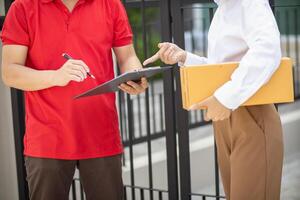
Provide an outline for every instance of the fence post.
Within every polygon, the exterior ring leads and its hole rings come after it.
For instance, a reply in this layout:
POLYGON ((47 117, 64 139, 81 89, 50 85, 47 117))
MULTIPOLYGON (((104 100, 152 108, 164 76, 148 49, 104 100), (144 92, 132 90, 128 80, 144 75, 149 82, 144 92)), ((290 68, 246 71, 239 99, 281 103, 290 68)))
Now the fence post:
POLYGON ((133 148, 133 141, 135 132, 134 131, 134 121, 133 108, 132 101, 129 94, 127 94, 127 99, 128 117, 128 123, 129 141, 129 150, 130 168, 130 179, 132 188, 131 189, 132 200, 134 200, 136 199, 135 194, 135 187, 134 189, 135 183, 135 175, 134 164, 134 160, 133 155, 134 157, 133 148))
POLYGON ((18 183, 19 199, 22 200, 28 200, 29 196, 28 187, 26 179, 26 171, 24 163, 23 148, 24 150, 23 142, 23 138, 25 130, 25 120, 24 122, 25 116, 24 101, 23 92, 19 90, 15 89, 11 89, 11 93, 12 109, 13 117, 14 135, 15 147, 16 161, 17 173, 18 183))
MULTIPOLYGON (((164 100, 165 114, 166 139, 167 153, 167 158, 168 180, 168 186, 169 200, 179 200, 178 187, 178 177, 177 154, 176 129, 175 97, 174 88, 174 78, 172 69, 169 69, 163 73, 164 100)), ((172 40, 172 36, 171 5, 171 0, 160 0, 161 19, 161 23, 162 41, 171 42, 172 40)))
POLYGON ((166 138, 167 164, 168 178, 168 182, 169 200, 178 200, 178 178, 177 155, 177 148, 176 135, 175 116, 174 85, 173 69, 168 69, 164 74, 164 98, 166 126, 166 138))
MULTIPOLYGON (((175 100, 176 106, 177 128, 178 135, 179 153, 180 182, 181 200, 187 200, 191 199, 191 186, 190 163, 190 154, 189 141, 188 112, 182 108, 182 104, 181 89, 180 78, 179 67, 175 67, 174 71, 176 83, 176 89, 175 100)), ((182 48, 185 48, 184 41, 184 31, 183 14, 183 10, 181 6, 182 0, 171 0, 171 13, 174 31, 173 33, 174 41, 176 44, 182 48)))

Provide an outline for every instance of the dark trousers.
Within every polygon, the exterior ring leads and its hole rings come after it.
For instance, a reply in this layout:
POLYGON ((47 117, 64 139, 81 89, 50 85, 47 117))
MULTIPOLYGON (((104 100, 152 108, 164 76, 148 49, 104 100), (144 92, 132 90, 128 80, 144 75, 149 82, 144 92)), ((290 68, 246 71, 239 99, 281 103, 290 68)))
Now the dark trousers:
POLYGON ((83 160, 62 160, 38 158, 29 157, 25 157, 25 163, 27 174, 27 179, 29 187, 30 200, 68 200, 69 193, 76 166, 79 169, 81 182, 86 194, 87 200, 123 200, 123 191, 121 155, 109 157, 83 160))

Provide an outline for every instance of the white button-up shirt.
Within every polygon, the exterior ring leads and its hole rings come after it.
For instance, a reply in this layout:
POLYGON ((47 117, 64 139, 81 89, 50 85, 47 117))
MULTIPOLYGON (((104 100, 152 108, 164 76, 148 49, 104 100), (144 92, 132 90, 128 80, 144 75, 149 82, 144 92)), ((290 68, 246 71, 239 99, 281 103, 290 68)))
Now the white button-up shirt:
POLYGON ((215 0, 218 6, 210 27, 208 35, 208 56, 207 58, 188 53, 184 66, 193 65, 229 62, 240 62, 239 66, 231 76, 231 80, 226 83, 215 91, 214 96, 225 106, 230 109, 236 109, 246 101, 260 89, 270 78, 279 66, 281 57, 280 38, 280 34, 273 14, 269 4, 268 0, 215 0))

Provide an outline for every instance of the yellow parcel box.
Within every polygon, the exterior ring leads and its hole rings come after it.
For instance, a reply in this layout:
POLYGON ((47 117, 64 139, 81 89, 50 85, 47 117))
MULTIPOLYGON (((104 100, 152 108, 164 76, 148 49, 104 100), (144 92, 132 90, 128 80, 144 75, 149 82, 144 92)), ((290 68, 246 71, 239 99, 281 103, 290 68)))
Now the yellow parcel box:
MULTIPOLYGON (((181 84, 183 103, 183 107, 187 109, 194 104, 199 102, 214 94, 215 91, 221 86, 228 81, 229 81, 234 70, 238 67, 239 63, 223 63, 219 64, 212 64, 197 66, 180 67, 181 84)), ((247 101, 243 104, 244 106, 251 105, 255 105, 275 103, 285 103, 294 101, 293 74, 293 66, 291 58, 282 58, 280 66, 268 82, 261 88, 247 101)))

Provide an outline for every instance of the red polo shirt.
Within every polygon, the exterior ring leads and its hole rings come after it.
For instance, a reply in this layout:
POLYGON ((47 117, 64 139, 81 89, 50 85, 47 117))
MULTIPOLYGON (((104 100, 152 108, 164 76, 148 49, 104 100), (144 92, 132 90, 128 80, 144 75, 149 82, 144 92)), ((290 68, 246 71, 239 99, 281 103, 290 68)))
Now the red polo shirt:
POLYGON ((114 74, 111 48, 132 44, 132 34, 125 10, 120 0, 79 0, 72 12, 69 12, 61 0, 16 0, 12 5, 6 17, 1 36, 3 45, 15 44, 28 46, 28 54, 25 66, 39 70, 57 70, 67 61, 60 55, 65 52, 69 54, 74 58, 83 60, 89 67, 96 80, 89 77, 83 82, 70 82, 66 87, 57 87, 31 92, 25 92, 26 118, 26 131, 24 139, 25 155, 36 157, 63 159, 81 159, 110 156, 122 153, 123 150, 119 132, 118 119, 115 103, 115 94, 108 94, 75 100, 73 97, 104 82, 113 78, 114 74))

